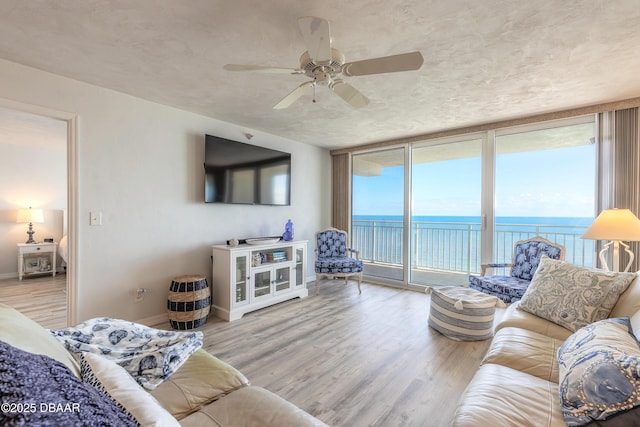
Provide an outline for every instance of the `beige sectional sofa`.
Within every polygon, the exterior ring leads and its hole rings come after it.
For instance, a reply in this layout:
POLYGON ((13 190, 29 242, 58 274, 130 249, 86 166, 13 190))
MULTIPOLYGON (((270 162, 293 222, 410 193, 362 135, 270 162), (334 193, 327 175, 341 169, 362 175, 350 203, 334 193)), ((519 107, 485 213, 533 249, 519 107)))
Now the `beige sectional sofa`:
MULTIPOLYGON (((490 347, 481 364, 459 401, 451 425, 456 427, 501 426, 565 426, 560 397, 558 351, 563 343, 572 335, 573 331, 522 309, 520 301, 508 306, 498 324, 490 347)), ((634 331, 640 331, 640 286, 637 276, 619 297, 608 318, 629 317, 634 331)), ((639 425, 619 417, 617 425, 615 417, 607 420, 609 426, 624 425, 639 425)), ((595 420, 590 426, 605 425, 595 420)))
MULTIPOLYGON (((327 426, 320 421, 289 402, 262 388, 251 386, 243 374, 201 349, 195 352, 177 371, 157 388, 149 393, 135 384, 129 384, 130 375, 120 376, 117 371, 107 372, 107 376, 112 380, 115 395, 124 396, 123 401, 119 401, 141 425, 224 426, 327 426)), ((19 351, 25 357, 34 355, 45 355, 66 366, 70 372, 69 376, 80 377, 80 366, 74 357, 44 328, 9 306, 0 304, 0 337, 4 353, 0 353, 0 363, 9 362, 10 352, 19 351)), ((2 416, 7 417, 32 416, 27 425, 62 425, 54 420, 47 424, 47 416, 53 417, 56 408, 60 411, 88 410, 88 404, 69 401, 69 407, 49 405, 51 397, 26 394, 29 401, 12 399, 3 389, 2 397, 3 411, 2 416)), ((30 369, 29 364, 16 381, 6 377, 8 371, 0 365, 0 381, 7 383, 23 383, 36 386, 42 380, 24 381, 30 369)), ((85 386, 81 381, 74 383, 76 387, 85 386)), ((59 376, 61 370, 58 366, 54 372, 59 376)), ((13 395, 24 396, 23 390, 13 395)), ((89 417, 79 413, 80 418, 89 417)), ((92 425, 87 421, 84 425, 92 425)))

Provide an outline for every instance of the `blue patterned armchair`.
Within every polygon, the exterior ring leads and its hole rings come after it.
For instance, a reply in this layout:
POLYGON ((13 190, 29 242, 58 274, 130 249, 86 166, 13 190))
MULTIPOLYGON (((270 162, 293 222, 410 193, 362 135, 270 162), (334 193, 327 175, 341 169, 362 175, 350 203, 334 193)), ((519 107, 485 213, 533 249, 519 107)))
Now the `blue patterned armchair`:
POLYGON ((494 263, 481 265, 481 276, 469 276, 469 287, 487 294, 496 296, 506 303, 511 303, 521 299, 529 285, 538 266, 540 260, 544 255, 557 260, 564 260, 565 254, 565 247, 540 237, 535 237, 530 239, 519 241, 515 243, 513 262, 500 264, 494 263), (504 268, 511 267, 510 276, 485 276, 487 268, 504 268))
POLYGON ((333 228, 330 228, 316 233, 316 242, 317 246, 315 250, 316 258, 315 262, 316 282, 316 295, 319 291, 319 282, 322 277, 333 278, 344 278, 347 285, 349 278, 356 278, 359 292, 361 293, 361 285, 363 266, 362 261, 358 259, 358 251, 348 247, 348 233, 344 231, 333 228), (355 258, 348 256, 348 254, 354 254, 355 258))

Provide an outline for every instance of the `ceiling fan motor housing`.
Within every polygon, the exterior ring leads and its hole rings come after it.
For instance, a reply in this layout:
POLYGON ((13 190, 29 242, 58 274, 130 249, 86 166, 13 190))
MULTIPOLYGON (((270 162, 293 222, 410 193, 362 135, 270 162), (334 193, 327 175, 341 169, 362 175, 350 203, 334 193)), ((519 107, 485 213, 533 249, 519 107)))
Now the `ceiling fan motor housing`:
POLYGON ((339 51, 337 49, 331 48, 331 57, 330 61, 317 62, 312 59, 308 51, 305 51, 300 58, 300 69, 304 71, 305 75, 315 80, 319 83, 325 82, 341 72, 342 65, 345 63, 345 56, 339 51))

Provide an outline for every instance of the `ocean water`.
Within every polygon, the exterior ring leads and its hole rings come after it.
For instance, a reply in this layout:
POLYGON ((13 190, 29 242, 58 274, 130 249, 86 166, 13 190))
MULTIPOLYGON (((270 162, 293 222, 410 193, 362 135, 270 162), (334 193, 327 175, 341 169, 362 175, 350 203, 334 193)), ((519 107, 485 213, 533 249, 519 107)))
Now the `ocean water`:
MULTIPOLYGON (((412 267, 474 273, 480 271, 480 249, 481 227, 480 217, 460 216, 416 216, 412 218, 411 243, 410 247, 412 267)), ((579 265, 593 266, 594 241, 579 239, 594 218, 568 217, 497 217, 495 224, 494 251, 493 262, 511 262, 515 242, 535 236, 540 236, 566 247, 566 260, 579 265)), ((352 236, 353 246, 360 250, 360 258, 377 263, 402 264, 404 258, 403 249, 403 225, 401 216, 367 215, 353 215, 352 236)))
MULTIPOLYGON (((505 217, 496 217, 496 224, 520 224, 527 225, 531 224, 540 225, 563 226, 582 226, 587 227, 593 222, 594 218, 578 217, 524 217, 509 216, 505 217)), ((427 222, 462 223, 480 223, 480 216, 413 216, 413 221, 427 222)), ((353 215, 353 221, 367 220, 394 221, 402 221, 403 216, 377 215, 353 215)))

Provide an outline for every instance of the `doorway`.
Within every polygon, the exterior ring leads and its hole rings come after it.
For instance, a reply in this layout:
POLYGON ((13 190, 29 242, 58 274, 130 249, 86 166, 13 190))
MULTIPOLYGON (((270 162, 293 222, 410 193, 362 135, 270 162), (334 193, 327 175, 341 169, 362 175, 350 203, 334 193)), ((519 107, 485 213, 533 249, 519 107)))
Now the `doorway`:
MULTIPOLYGON (((2 170, 0 201, 0 231, 4 237, 0 246, 3 262, 0 266, 0 279, 4 279, 6 291, 11 292, 11 283, 14 283, 13 298, 4 293, 2 302, 23 308, 27 303, 37 307, 39 303, 36 298, 48 299, 46 289, 66 291, 66 297, 57 299, 56 307, 48 306, 47 311, 53 312, 57 319, 52 321, 55 326, 65 326, 76 322, 76 268, 75 264, 76 230, 75 222, 76 188, 76 115, 8 100, 0 99, 0 143, 2 170), (38 243, 52 238, 57 245, 66 240, 66 268, 58 268, 56 278, 49 274, 34 275, 21 281, 17 278, 18 269, 16 244, 26 242, 27 224, 17 223, 16 214, 18 210, 29 207, 43 210, 43 223, 33 224, 34 238, 38 243), (36 291, 29 292, 30 287, 36 291)), ((60 252, 56 250, 57 261, 61 261, 60 252)))

